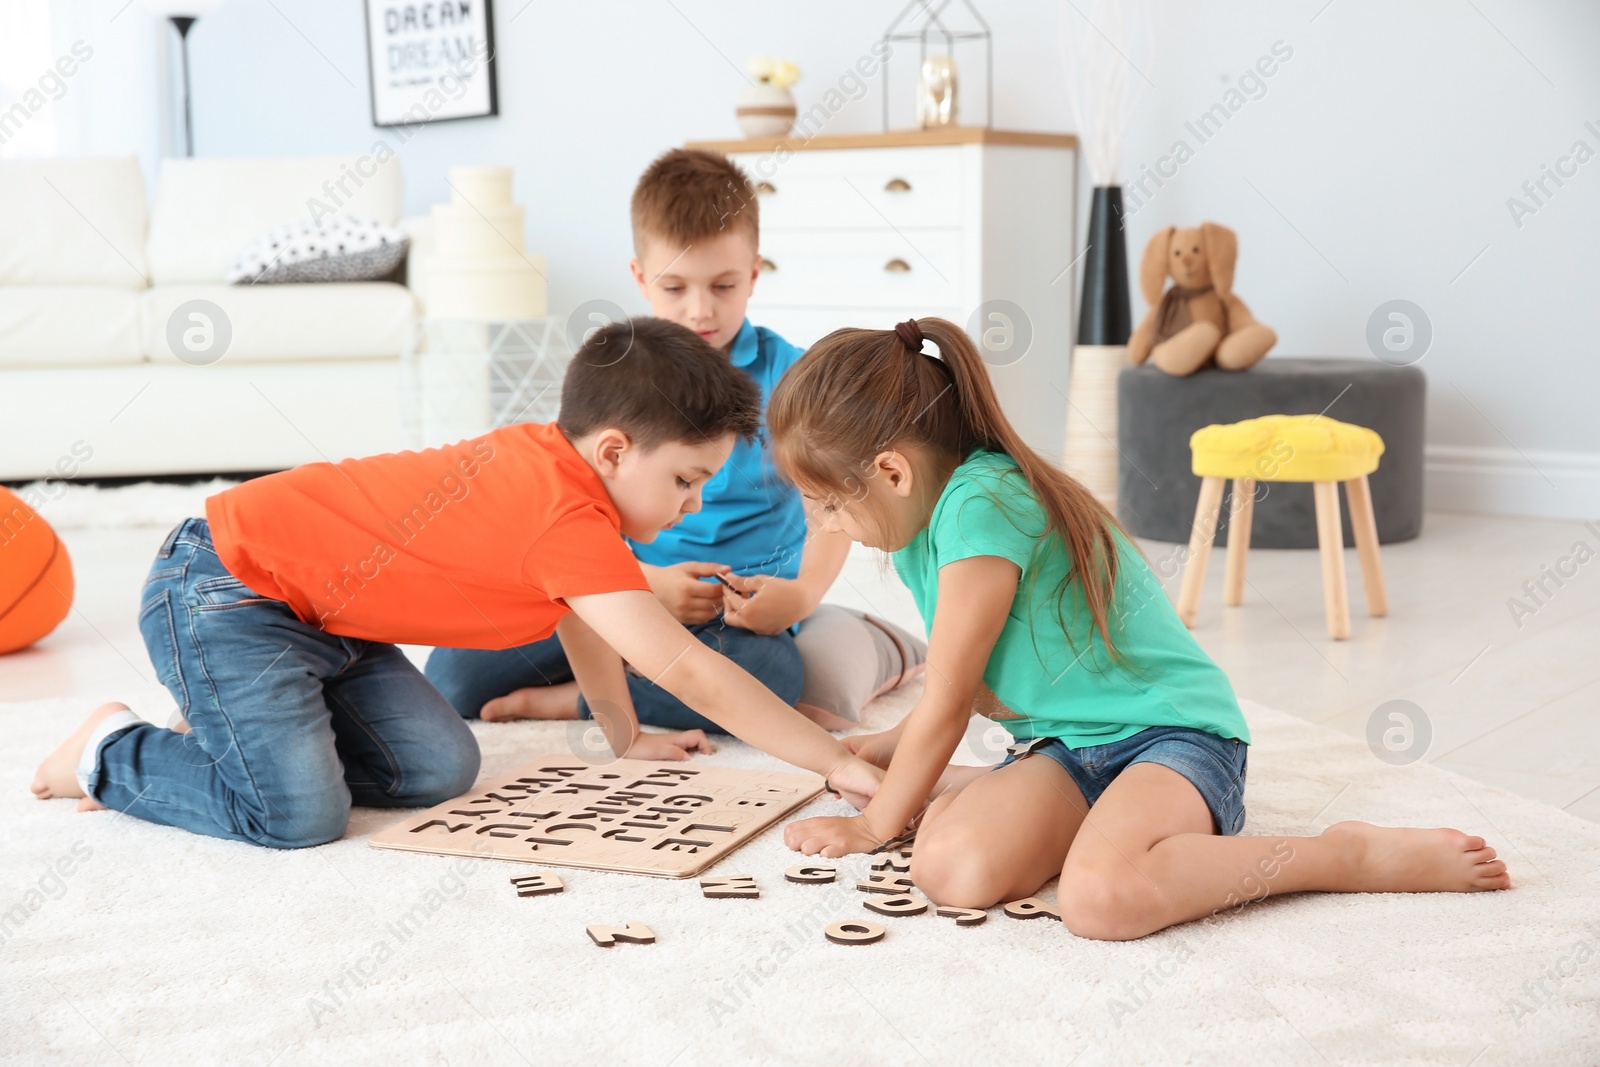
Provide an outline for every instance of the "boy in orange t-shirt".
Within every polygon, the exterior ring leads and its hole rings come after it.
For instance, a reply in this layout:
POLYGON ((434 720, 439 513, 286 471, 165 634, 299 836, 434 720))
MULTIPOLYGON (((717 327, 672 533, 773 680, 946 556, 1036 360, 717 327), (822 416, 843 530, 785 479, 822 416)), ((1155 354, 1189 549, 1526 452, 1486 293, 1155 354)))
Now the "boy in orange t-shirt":
POLYGON ((512 425, 442 448, 307 465, 245 483, 208 499, 205 518, 188 519, 167 536, 145 585, 139 624, 155 668, 187 723, 182 733, 143 723, 121 703, 101 706, 38 768, 35 795, 83 797, 80 809, 107 807, 208 835, 285 848, 317 845, 343 835, 351 806, 414 807, 442 803, 471 789, 479 770, 479 749, 466 723, 394 644, 512 648, 556 633, 614 752, 634 758, 680 760, 711 748, 702 732, 640 733, 624 673, 623 660, 738 737, 815 773, 856 797, 871 795, 881 774, 746 673, 693 638, 655 598, 623 536, 645 542, 699 507, 701 488, 722 466, 736 441, 756 433, 760 399, 752 381, 691 331, 659 319, 638 319, 597 330, 568 367, 557 423, 512 425))

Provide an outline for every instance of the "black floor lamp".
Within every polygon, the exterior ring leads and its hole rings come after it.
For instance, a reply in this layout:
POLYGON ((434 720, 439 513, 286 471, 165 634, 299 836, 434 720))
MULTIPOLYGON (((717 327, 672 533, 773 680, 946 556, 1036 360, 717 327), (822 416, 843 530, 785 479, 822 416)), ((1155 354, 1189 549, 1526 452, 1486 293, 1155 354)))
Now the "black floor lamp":
POLYGON ((194 154, 188 40, 189 32, 201 14, 211 11, 220 5, 221 0, 146 0, 146 6, 157 13, 165 16, 177 30, 180 40, 183 81, 183 100, 185 156, 192 158, 194 154))
POLYGON ((187 15, 169 15, 170 20, 177 29, 181 39, 183 82, 184 125, 186 157, 193 157, 192 117, 190 99, 190 78, 187 39, 189 30, 197 20, 197 16, 187 15))

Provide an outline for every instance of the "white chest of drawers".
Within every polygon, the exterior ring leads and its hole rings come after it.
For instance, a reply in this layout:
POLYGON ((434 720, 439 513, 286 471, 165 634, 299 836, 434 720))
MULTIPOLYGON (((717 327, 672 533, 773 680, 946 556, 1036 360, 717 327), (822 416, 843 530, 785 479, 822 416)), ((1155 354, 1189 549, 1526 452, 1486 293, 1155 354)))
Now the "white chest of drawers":
POLYGON ((840 326, 887 328, 909 317, 940 316, 970 329, 981 305, 1006 300, 1022 309, 1026 323, 989 319, 982 327, 1032 333, 1025 352, 992 360, 991 373, 1005 410, 1027 440, 1049 456, 1060 457, 1077 288, 1075 281, 1076 140, 1073 136, 956 128, 943 130, 694 143, 690 146, 723 151, 743 167, 759 191, 763 271, 750 306, 750 319, 805 347, 840 326))

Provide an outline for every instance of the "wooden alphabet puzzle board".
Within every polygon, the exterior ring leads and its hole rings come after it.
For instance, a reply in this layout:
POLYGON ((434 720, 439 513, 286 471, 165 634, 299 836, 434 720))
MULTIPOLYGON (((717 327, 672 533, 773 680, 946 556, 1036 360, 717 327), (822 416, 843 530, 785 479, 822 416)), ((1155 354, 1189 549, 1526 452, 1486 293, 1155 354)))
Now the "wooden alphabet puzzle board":
POLYGON ((695 876, 819 793, 825 784, 818 775, 622 759, 595 767, 569 757, 551 756, 511 771, 501 782, 428 809, 371 837, 373 847, 453 855, 469 855, 670 878, 695 876))

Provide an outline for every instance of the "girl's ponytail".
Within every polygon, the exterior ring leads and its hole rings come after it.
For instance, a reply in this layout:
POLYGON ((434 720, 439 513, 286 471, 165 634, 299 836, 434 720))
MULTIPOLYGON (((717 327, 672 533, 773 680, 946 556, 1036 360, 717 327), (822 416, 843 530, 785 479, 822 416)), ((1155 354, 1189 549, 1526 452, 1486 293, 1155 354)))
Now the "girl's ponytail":
POLYGON ((1121 525, 1086 488, 1025 443, 1004 414, 988 374, 988 368, 965 331, 941 317, 914 320, 923 337, 935 343, 954 380, 956 403, 968 433, 984 449, 1007 454, 1016 462, 1046 514, 1050 528, 1064 540, 1072 564, 1065 581, 1079 580, 1095 627, 1114 659, 1120 656, 1110 633, 1109 619, 1118 569, 1117 545, 1114 533, 1121 525))

